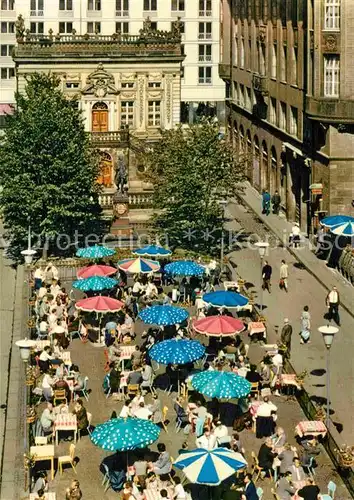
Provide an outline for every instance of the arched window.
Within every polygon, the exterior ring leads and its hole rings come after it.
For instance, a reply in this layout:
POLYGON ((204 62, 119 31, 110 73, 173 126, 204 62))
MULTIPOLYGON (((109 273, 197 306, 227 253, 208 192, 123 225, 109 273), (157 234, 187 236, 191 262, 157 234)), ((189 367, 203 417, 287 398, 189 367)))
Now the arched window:
POLYGON ((97 177, 97 182, 105 187, 112 187, 113 183, 113 163, 112 158, 108 153, 104 152, 100 152, 100 166, 99 164, 100 172, 98 179, 97 177))
POLYGON ((92 132, 108 132, 108 106, 103 102, 98 102, 93 105, 92 110, 92 132))

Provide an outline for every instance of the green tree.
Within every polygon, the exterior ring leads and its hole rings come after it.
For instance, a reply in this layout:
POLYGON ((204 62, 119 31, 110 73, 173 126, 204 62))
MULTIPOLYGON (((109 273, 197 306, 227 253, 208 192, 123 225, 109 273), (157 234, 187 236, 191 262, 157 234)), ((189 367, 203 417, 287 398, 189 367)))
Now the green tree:
POLYGON ((162 138, 146 155, 146 178, 154 186, 153 203, 156 214, 153 219, 153 227, 160 236, 165 236, 171 246, 207 253, 214 253, 219 246, 222 221, 222 208, 218 201, 234 196, 241 188, 240 184, 245 178, 245 159, 240 157, 236 159, 232 146, 221 136, 219 125, 215 120, 202 119, 200 123, 186 128, 180 126, 175 129, 163 132, 162 138))
MULTIPOLYGON (((51 253, 61 253, 60 248, 72 245, 79 234, 83 237, 88 234, 102 232, 101 211, 98 201, 99 187, 96 181, 98 174, 98 156, 90 147, 89 138, 85 132, 81 112, 66 98, 59 88, 60 80, 54 75, 36 74, 29 76, 24 93, 17 93, 15 113, 7 118, 7 128, 0 147, 0 204, 5 230, 5 236, 10 242, 9 254, 15 259, 19 261, 21 251, 27 247, 27 230, 29 222, 37 241, 39 235, 42 242, 46 240, 51 253)), ((73 251, 75 246, 70 246, 69 250, 73 251)))

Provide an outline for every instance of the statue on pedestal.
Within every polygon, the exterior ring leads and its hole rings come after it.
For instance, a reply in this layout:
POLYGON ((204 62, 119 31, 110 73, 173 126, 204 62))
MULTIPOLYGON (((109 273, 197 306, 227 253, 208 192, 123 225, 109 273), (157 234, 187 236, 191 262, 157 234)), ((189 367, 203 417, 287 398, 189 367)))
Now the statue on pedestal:
POLYGON ((124 157, 120 156, 118 159, 118 166, 117 168, 115 182, 117 186, 118 191, 123 195, 125 191, 125 188, 127 184, 127 169, 124 161, 124 157))

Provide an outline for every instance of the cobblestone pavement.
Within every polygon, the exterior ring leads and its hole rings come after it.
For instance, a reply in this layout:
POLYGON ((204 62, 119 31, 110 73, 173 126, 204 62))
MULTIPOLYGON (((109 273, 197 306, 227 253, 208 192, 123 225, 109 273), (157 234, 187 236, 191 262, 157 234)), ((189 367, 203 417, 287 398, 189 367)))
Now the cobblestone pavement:
MULTIPOLYGON (((263 239, 268 238, 270 249, 267 259, 273 268, 272 293, 264 292, 264 314, 267 318, 268 332, 270 341, 277 340, 284 318, 289 318, 293 327, 292 350, 291 362, 298 373, 307 370, 308 376, 305 381, 305 385, 314 402, 326 403, 326 351, 321 334, 317 331, 318 327, 329 322, 322 317, 326 311, 325 302, 327 291, 317 280, 304 269, 287 249, 277 246, 277 239, 255 214, 242 205, 228 204, 227 211, 231 221, 227 229, 236 230, 242 226, 244 234, 252 233, 263 239), (312 321, 311 344, 300 345, 300 317, 304 305, 309 305, 312 321), (289 264, 289 293, 280 290, 278 286, 280 265, 282 258, 289 264)), ((351 334, 354 324, 352 316, 340 308, 341 326, 331 349, 331 408, 333 421, 339 424, 340 433, 332 429, 338 444, 351 443, 354 433, 354 422, 352 416, 354 404, 354 391, 353 387, 354 367, 352 356, 354 345, 354 338, 351 334)), ((249 291, 254 292, 257 303, 260 299, 259 295, 261 276, 259 255, 257 249, 251 248, 244 240, 244 236, 241 236, 239 246, 234 245, 234 250, 230 255, 239 275, 248 281, 246 285, 249 291)))
MULTIPOLYGON (((51 489, 55 489, 58 500, 64 498, 65 489, 73 478, 77 478, 81 484, 84 499, 91 500, 101 499, 103 500, 117 498, 117 494, 110 490, 104 494, 101 483, 102 476, 98 469, 101 461, 108 454, 92 444, 88 436, 83 436, 77 445, 76 454, 80 461, 77 466, 77 477, 69 467, 61 476, 57 473, 54 481, 50 483, 51 489)), ((104 374, 104 356, 102 348, 96 348, 91 343, 83 344, 78 340, 74 340, 70 348, 73 362, 78 364, 82 373, 89 375, 89 386, 92 391, 89 400, 85 405, 93 415, 93 424, 102 423, 110 417, 113 410, 119 413, 123 403, 105 398, 101 387, 104 374)), ((163 429, 158 442, 164 442, 173 457, 177 458, 177 451, 181 446, 182 442, 187 439, 192 448, 196 437, 192 436, 186 437, 183 432, 175 433, 175 417, 173 409, 173 399, 175 394, 168 396, 162 391, 158 391, 163 404, 169 406, 168 417, 170 421, 167 434, 163 429)), ((274 401, 279 409, 279 424, 285 427, 290 443, 295 444, 294 435, 295 425, 305 418, 296 402, 286 401, 286 397, 279 397, 274 401)), ((336 473, 332 469, 331 464, 324 451, 319 461, 316 478, 320 487, 325 491, 328 480, 334 480, 338 486, 337 500, 347 500, 349 496, 336 473)), ((254 434, 249 431, 242 431, 241 436, 242 444, 247 451, 246 455, 250 460, 250 454, 253 450, 257 452, 262 441, 255 438, 254 434)), ((271 496, 269 480, 257 484, 265 490, 264 500, 270 500, 271 496)), ((261 358, 261 351, 259 347, 252 345, 250 351, 252 359, 257 360, 261 358)), ((67 454, 69 443, 61 442, 56 450, 56 455, 67 454)), ((156 443, 150 447, 156 452, 156 443)), ((142 325, 138 323, 138 331, 142 329, 142 325)), ((145 399, 150 403, 150 395, 145 399)))

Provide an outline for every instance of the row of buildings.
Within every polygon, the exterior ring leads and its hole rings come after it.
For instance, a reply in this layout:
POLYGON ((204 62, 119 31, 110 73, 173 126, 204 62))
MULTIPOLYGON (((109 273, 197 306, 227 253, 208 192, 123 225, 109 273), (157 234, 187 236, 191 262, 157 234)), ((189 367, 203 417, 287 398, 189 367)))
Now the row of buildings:
POLYGON ((49 0, 8 0, 1 0, 0 108, 5 112, 13 101, 14 90, 23 88, 26 74, 35 71, 53 71, 60 75, 64 91, 70 99, 75 96, 86 118, 86 126, 94 145, 100 148, 102 156, 102 173, 100 181, 105 186, 101 201, 108 214, 113 210, 118 166, 123 162, 129 167, 128 199, 117 204, 116 216, 128 219, 128 205, 131 226, 145 225, 151 189, 142 181, 143 165, 141 159, 146 143, 158 140, 161 129, 171 128, 180 123, 194 123, 203 113, 225 120, 228 135, 237 153, 246 153, 248 160, 248 179, 258 189, 278 190, 288 218, 299 222, 303 231, 311 232, 324 213, 354 213, 354 69, 350 63, 354 48, 354 1, 347 0, 49 0))

